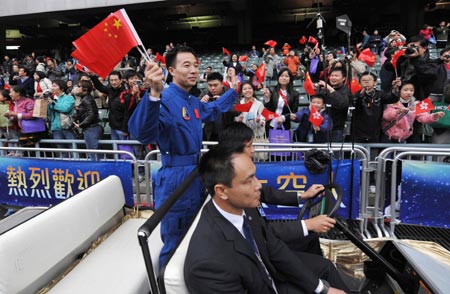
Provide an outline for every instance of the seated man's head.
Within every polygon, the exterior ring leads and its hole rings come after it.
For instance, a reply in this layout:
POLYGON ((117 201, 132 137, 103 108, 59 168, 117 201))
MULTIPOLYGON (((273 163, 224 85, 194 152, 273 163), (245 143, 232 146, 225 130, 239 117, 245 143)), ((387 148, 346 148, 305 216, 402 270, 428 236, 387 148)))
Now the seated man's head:
POLYGON ((215 203, 222 209, 230 213, 238 215, 242 215, 244 208, 255 208, 259 204, 261 184, 256 177, 256 168, 251 158, 242 151, 242 145, 234 142, 228 142, 213 146, 200 160, 198 168, 201 180, 212 196, 215 203))
POLYGON ((223 75, 218 72, 211 72, 207 77, 207 86, 209 91, 213 96, 220 95, 223 93, 223 75))
POLYGON ((254 133, 252 129, 245 124, 241 122, 233 122, 225 128, 219 134, 218 140, 219 144, 230 142, 235 143, 243 147, 242 151, 246 154, 252 159, 255 151, 255 149, 253 145, 254 133))

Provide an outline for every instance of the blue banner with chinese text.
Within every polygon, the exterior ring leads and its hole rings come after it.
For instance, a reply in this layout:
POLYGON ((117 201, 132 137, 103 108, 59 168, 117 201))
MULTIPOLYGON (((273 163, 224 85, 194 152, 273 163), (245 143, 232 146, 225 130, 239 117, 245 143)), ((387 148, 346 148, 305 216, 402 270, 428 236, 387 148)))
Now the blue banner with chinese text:
POLYGON ((49 206, 54 205, 80 192, 111 175, 117 175, 121 180, 125 195, 127 205, 134 206, 134 200, 132 186, 132 162, 104 162, 82 161, 52 160, 24 158, 17 158, 3 157, 0 161, 0 204, 4 204, 18 206, 49 206))

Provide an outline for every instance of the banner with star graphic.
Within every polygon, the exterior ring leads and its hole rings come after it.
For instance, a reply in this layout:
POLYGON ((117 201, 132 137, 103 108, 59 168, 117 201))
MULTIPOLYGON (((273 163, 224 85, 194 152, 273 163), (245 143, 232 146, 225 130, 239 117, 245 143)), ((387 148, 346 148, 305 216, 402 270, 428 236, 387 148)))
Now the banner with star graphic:
POLYGON ((73 42, 76 49, 70 54, 79 61, 82 65, 87 67, 93 72, 104 78, 105 78, 129 51, 135 47, 143 44, 139 37, 125 10, 121 9, 110 15, 82 36, 73 42))

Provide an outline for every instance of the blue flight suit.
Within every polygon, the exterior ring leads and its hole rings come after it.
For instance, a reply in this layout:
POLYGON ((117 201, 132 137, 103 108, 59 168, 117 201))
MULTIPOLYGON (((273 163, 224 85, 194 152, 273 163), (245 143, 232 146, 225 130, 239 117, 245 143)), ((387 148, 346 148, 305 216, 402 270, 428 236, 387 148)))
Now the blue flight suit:
MULTIPOLYGON (((235 90, 229 90, 215 101, 207 103, 201 103, 197 97, 193 96, 173 83, 169 87, 163 90, 160 101, 150 101, 147 91, 128 122, 129 132, 144 145, 156 141, 161 152, 162 166, 158 173, 154 182, 155 207, 156 209, 169 197, 188 175, 194 170, 197 165, 202 145, 202 122, 214 121, 220 113, 228 111, 238 98, 235 90)), ((184 234, 204 200, 206 195, 205 189, 198 177, 178 200, 161 222, 161 236, 164 246, 160 254, 159 263, 160 267, 164 265, 169 254, 176 246, 179 240, 184 234)))

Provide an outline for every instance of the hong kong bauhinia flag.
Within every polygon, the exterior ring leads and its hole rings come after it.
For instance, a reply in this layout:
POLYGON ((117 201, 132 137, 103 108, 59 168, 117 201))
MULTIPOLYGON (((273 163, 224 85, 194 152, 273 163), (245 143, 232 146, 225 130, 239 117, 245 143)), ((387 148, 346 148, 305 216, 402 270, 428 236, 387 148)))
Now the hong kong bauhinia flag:
POLYGON ((423 113, 428 112, 435 109, 434 105, 433 105, 431 100, 429 97, 421 101, 416 104, 416 115, 423 113))
POLYGON ((91 71, 102 77, 106 77, 128 52, 134 47, 142 45, 141 41, 125 10, 121 9, 110 15, 82 36, 73 42, 76 49, 71 55, 91 71))
POLYGON ((309 122, 310 122, 315 126, 319 126, 323 123, 324 119, 323 117, 317 109, 312 105, 311 104, 311 109, 309 118, 309 122))

